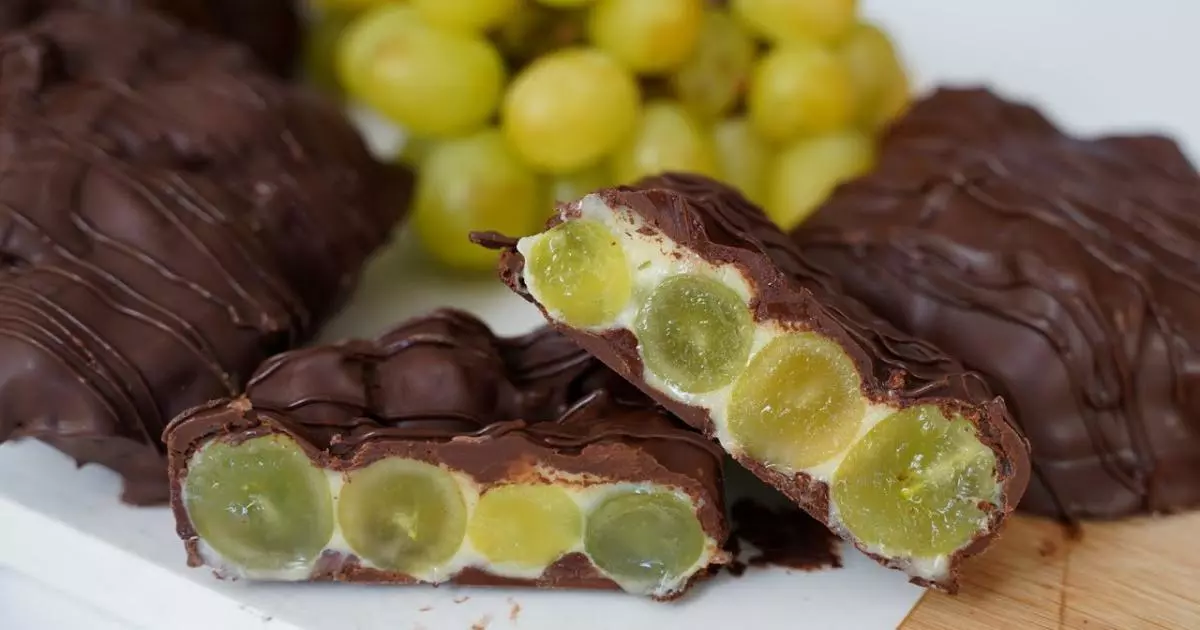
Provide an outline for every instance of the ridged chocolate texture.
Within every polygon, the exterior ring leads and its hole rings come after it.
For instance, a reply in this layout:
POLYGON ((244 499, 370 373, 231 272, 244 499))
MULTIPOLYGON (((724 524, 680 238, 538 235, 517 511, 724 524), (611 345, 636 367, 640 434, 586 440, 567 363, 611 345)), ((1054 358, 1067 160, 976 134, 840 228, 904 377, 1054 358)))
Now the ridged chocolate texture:
MULTIPOLYGON (((1029 476, 1028 445, 1012 425, 1003 400, 992 393, 984 379, 932 345, 900 331, 843 291, 837 280, 818 267, 756 207, 729 186, 703 176, 672 173, 642 180, 635 185, 598 192, 608 207, 627 209, 671 240, 714 264, 736 264, 756 295, 749 305, 755 319, 783 321, 798 329, 817 332, 834 341, 850 356, 862 378, 862 394, 871 401, 901 408, 922 404, 936 405, 949 416, 961 415, 975 425, 980 440, 996 454, 997 478, 1001 484, 1000 504, 990 508, 988 529, 951 557, 949 574, 936 584, 919 577, 914 582, 954 591, 960 559, 981 552, 1000 531, 1002 524, 1024 492, 1029 476)), ((716 428, 708 411, 673 398, 645 382, 637 338, 627 330, 591 332, 555 322, 557 328, 690 425, 713 437, 716 428)), ((804 473, 785 474, 742 453, 734 457, 760 478, 774 486, 815 517, 831 527, 828 485, 804 473)), ((501 278, 517 293, 534 302, 523 280, 524 258, 516 249, 516 241, 494 234, 475 234, 475 240, 487 247, 506 249, 500 262, 501 278)), ((549 223, 552 227, 573 210, 567 203, 549 223)), ((899 563, 872 554, 881 563, 904 569, 899 563)))
MULTIPOLYGON (((656 482, 679 487, 695 499, 703 531, 721 544, 727 535, 723 504, 723 454, 714 444, 655 407, 649 399, 565 337, 547 327, 517 338, 498 338, 477 317, 446 308, 402 324, 373 342, 357 340, 285 352, 265 362, 248 382, 244 397, 214 401, 181 414, 166 430, 174 515, 193 567, 202 564, 198 537, 182 498, 188 463, 196 449, 213 440, 241 441, 269 433, 285 433, 296 439, 320 467, 344 471, 360 468, 383 458, 397 456, 445 465, 487 485, 524 478, 535 464, 611 482, 656 482)), ((617 588, 582 557, 571 553, 550 566, 538 580, 518 580, 468 568, 450 580, 461 584, 518 585, 563 588, 617 588)), ((321 559, 310 579, 362 582, 414 582, 403 574, 363 567, 355 557, 327 557, 321 559)))
POLYGON ((876 171, 839 189, 821 211, 795 232, 795 240, 823 270, 838 277, 849 291, 908 332, 925 337, 990 377, 993 387, 1006 396, 1033 447, 1034 481, 1020 508, 1034 513, 1075 518, 1106 518, 1200 506, 1200 319, 1200 177, 1172 141, 1156 135, 1078 139, 1064 135, 1034 109, 980 89, 943 89, 919 103, 889 134, 876 171))
POLYGON ((152 9, 182 22, 186 26, 241 42, 253 50, 260 60, 274 72, 283 76, 292 75, 301 41, 301 26, 296 10, 297 0, 5 0, 0 5, 0 33, 17 29, 56 10, 80 10, 101 11, 120 16, 134 10, 152 9))
POLYGON ((243 49, 184 29, 148 13, 116 16, 62 11, 0 40, 0 438, 39 437, 80 460, 110 466, 126 477, 125 500, 137 503, 163 502, 168 496, 160 433, 177 413, 213 398, 234 395, 262 359, 303 341, 347 297, 367 256, 382 243, 407 203, 409 174, 391 172, 371 158, 360 138, 332 104, 262 73, 243 49))

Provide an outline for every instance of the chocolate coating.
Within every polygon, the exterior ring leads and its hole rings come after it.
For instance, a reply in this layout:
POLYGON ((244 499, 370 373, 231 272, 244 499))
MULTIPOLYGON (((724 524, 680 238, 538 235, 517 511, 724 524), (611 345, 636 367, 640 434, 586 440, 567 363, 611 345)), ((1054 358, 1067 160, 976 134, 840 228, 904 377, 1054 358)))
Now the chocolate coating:
POLYGON ((125 500, 152 504, 168 497, 160 433, 172 416, 203 401, 235 394, 262 359, 306 339, 352 290, 362 263, 383 241, 407 203, 410 177, 377 164, 335 106, 262 73, 243 48, 218 42, 147 13, 119 16, 81 12, 60 12, 0 39, 0 374, 0 438, 40 437, 83 462, 100 462, 126 477, 125 500))
POLYGON ((1020 508, 1031 512, 1070 518, 1103 518, 1195 508, 1200 504, 1200 326, 1194 314, 1200 311, 1200 176, 1172 141, 1156 135, 1078 139, 1066 136, 1036 110, 980 89, 942 89, 916 105, 888 136, 876 171, 839 189, 825 207, 794 233, 796 241, 823 270, 838 277, 846 289, 906 331, 930 340, 988 376, 995 390, 1005 394, 1033 448, 1034 480, 1020 508))
POLYGON ((0 32, 15 30, 53 11, 69 9, 97 11, 120 15, 136 10, 151 9, 180 21, 189 27, 238 41, 246 45, 274 72, 283 76, 292 74, 300 43, 301 27, 294 0, 5 0, 0 5, 0 32))
MULTIPOLYGON (((590 477, 595 482, 654 482, 675 486, 693 497, 703 530, 720 545, 728 534, 723 509, 722 453, 715 445, 653 406, 650 401, 564 337, 546 328, 517 338, 498 338, 476 317, 448 308, 404 323, 375 341, 352 341, 291 351, 267 360, 248 383, 243 397, 209 403, 178 416, 166 430, 172 485, 172 505, 179 534, 189 549, 189 564, 199 565, 198 539, 181 496, 188 464, 195 450, 214 439, 238 441, 277 431, 294 437, 320 467, 350 471, 386 457, 398 456, 444 465, 467 474, 483 485, 538 479, 537 464, 590 477)), ((516 580, 469 568, 453 578, 455 583, 573 588, 618 588, 578 553, 561 558, 535 580, 516 580)), ((356 558, 325 555, 311 578, 341 581, 410 583, 416 580, 402 574, 363 567, 356 558)))
MULTIPOLYGON (((848 353, 862 376, 862 393, 871 400, 901 408, 919 404, 935 404, 949 416, 959 414, 975 426, 980 440, 997 454, 997 478, 1002 485, 1001 504, 988 509, 991 521, 987 530, 952 559, 951 576, 936 586, 953 591, 958 560, 985 549, 1023 493, 1029 477, 1028 445, 1011 425, 1003 400, 993 395, 984 380, 933 346, 901 332, 843 293, 836 280, 811 263, 804 253, 757 208, 729 186, 698 175, 668 174, 640 181, 636 186, 612 188, 599 193, 610 207, 626 207, 669 238, 711 262, 738 266, 757 294, 750 306, 757 320, 774 319, 800 330, 815 331, 834 341, 848 353)), ((646 384, 634 334, 624 329, 596 334, 559 325, 563 332, 689 424, 712 436, 715 430, 707 410, 676 401, 646 384)), ((739 453, 735 458, 757 476, 772 485, 836 532, 838 526, 830 520, 828 485, 804 474, 787 475, 739 453)), ((513 240, 491 235, 476 235, 476 240, 488 246, 506 248, 500 263, 502 278, 514 291, 532 301, 520 275, 524 261, 513 240)), ((896 561, 875 557, 882 563, 903 569, 896 561)), ((559 213, 579 212, 566 203, 559 213)), ((556 215, 547 227, 562 220, 556 215)))

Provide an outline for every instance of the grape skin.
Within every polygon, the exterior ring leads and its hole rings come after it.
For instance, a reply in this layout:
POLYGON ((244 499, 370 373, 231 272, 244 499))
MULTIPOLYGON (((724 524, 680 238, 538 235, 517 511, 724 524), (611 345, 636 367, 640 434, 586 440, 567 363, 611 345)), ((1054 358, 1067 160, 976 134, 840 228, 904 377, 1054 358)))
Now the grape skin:
POLYGON ((860 132, 849 131, 803 139, 785 147, 779 153, 769 174, 766 212, 782 229, 789 230, 798 225, 822 204, 838 184, 853 178, 869 170, 874 162, 874 146, 871 140, 860 132))
POLYGON ((739 98, 749 78, 755 55, 755 42, 740 24, 723 12, 712 10, 706 12, 700 38, 704 45, 696 46, 692 54, 670 77, 671 85, 677 98, 692 112, 704 120, 714 120, 728 112, 739 98))
POLYGON ((732 10, 737 17, 764 36, 776 42, 815 39, 822 42, 834 42, 844 35, 853 23, 857 10, 857 0, 732 0, 732 10))
POLYGON ((593 44, 616 59, 635 72, 645 74, 666 72, 683 63, 697 45, 704 16, 703 0, 597 0, 591 9, 588 22, 588 33, 593 44))
POLYGON ((828 50, 812 42, 790 42, 776 47, 761 59, 752 75, 747 101, 750 118, 758 133, 771 142, 784 143, 805 135, 833 131, 846 126, 855 116, 854 90, 849 73, 841 59, 828 50))
POLYGON ((612 173, 617 182, 630 184, 644 177, 668 171, 692 172, 710 176, 717 176, 716 160, 710 133, 677 101, 660 100, 648 103, 645 107, 640 124, 628 141, 618 148, 612 157, 612 173))
POLYGON ((722 179, 740 190, 745 197, 761 207, 766 205, 767 194, 767 176, 773 163, 774 155, 773 148, 760 138, 745 118, 731 118, 716 123, 713 129, 713 143, 722 179))
POLYGON ((411 4, 429 24, 446 29, 470 32, 481 32, 497 24, 518 8, 518 0, 410 0, 411 4))

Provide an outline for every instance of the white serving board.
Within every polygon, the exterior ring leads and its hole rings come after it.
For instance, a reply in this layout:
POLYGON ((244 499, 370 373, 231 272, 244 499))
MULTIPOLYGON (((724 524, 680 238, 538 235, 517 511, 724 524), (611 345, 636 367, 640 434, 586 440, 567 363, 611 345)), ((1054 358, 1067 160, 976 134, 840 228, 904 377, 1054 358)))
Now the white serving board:
MULTIPOLYGON (((240 629, 431 630, 469 628, 543 630, 715 628, 884 628, 897 626, 922 594, 899 574, 880 568, 851 550, 845 553, 845 568, 809 573, 779 569, 752 570, 739 579, 724 575, 700 587, 679 603, 659 604, 615 593, 539 592, 529 590, 230 583, 214 580, 206 569, 188 569, 166 509, 134 509, 117 504, 118 479, 95 466, 76 471, 71 461, 45 446, 29 442, 0 445, 0 627, 5 630, 240 629)), ((1195 158, 1200 148, 1200 87, 1193 79, 1200 56, 1200 3, 1184 1, 1046 0, 862 0, 867 14, 881 20, 899 42, 921 90, 937 83, 990 84, 1011 95, 1033 100, 1076 133, 1153 130, 1176 135, 1195 158)), ((538 324, 537 313, 489 278, 472 280, 446 275, 424 266, 405 238, 374 262, 355 301, 325 332, 326 339, 377 334, 396 321, 447 304, 481 313, 502 335, 522 332, 538 324)), ((396 143, 395 133, 371 125, 373 145, 387 153, 396 143)))

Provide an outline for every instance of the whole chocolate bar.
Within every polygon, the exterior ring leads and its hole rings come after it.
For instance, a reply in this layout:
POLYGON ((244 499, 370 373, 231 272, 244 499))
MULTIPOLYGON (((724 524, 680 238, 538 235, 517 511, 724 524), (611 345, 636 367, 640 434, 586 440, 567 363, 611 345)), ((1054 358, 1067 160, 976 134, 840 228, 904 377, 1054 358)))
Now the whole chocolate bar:
POLYGON ((245 397, 214 402, 181 415, 167 429, 174 513, 192 565, 208 564, 221 574, 263 579, 406 583, 423 582, 575 588, 616 588, 661 599, 677 597, 711 565, 727 562, 720 450, 699 434, 679 424, 571 342, 547 329, 514 339, 497 338, 477 318, 446 309, 405 323, 375 342, 354 341, 288 352, 267 361, 249 383, 245 397))
POLYGON ((213 398, 234 395, 262 359, 306 339, 349 293, 366 258, 381 244, 407 203, 409 177, 378 164, 336 107, 262 73, 244 50, 189 31, 150 14, 113 15, 60 11, 0 41, 0 266, 0 439, 39 437, 83 462, 100 462, 125 476, 125 500, 137 503, 165 502, 168 492, 161 432, 175 414, 213 398))
POLYGON ((15 30, 56 10, 80 10, 101 11, 119 15, 137 10, 152 9, 182 22, 187 26, 235 40, 247 45, 274 72, 285 77, 292 74, 300 45, 301 31, 295 0, 4 0, 0 5, 0 32, 15 30))
POLYGON ((810 259, 838 278, 849 291, 909 333, 927 338, 989 377, 994 389, 1005 395, 1033 448, 1033 483, 1020 507, 1031 512, 1075 518, 1106 518, 1200 507, 1200 319, 1200 179, 1194 168, 1170 139, 1152 136, 1077 139, 1066 136, 1036 110, 980 89, 944 89, 917 104, 891 131, 876 171, 839 189, 825 207, 793 235, 810 259))
POLYGON ((958 561, 987 547, 1021 496, 1028 478, 1028 446, 1010 425, 1003 401, 993 396, 983 380, 929 345, 901 333, 840 292, 835 282, 815 272, 792 242, 732 188, 704 177, 674 174, 596 193, 562 206, 543 233, 516 241, 493 235, 475 235, 478 242, 507 249, 501 261, 502 277, 515 291, 536 303, 554 325, 691 425, 715 438, 734 458, 881 563, 907 571, 916 582, 955 590, 958 561))

